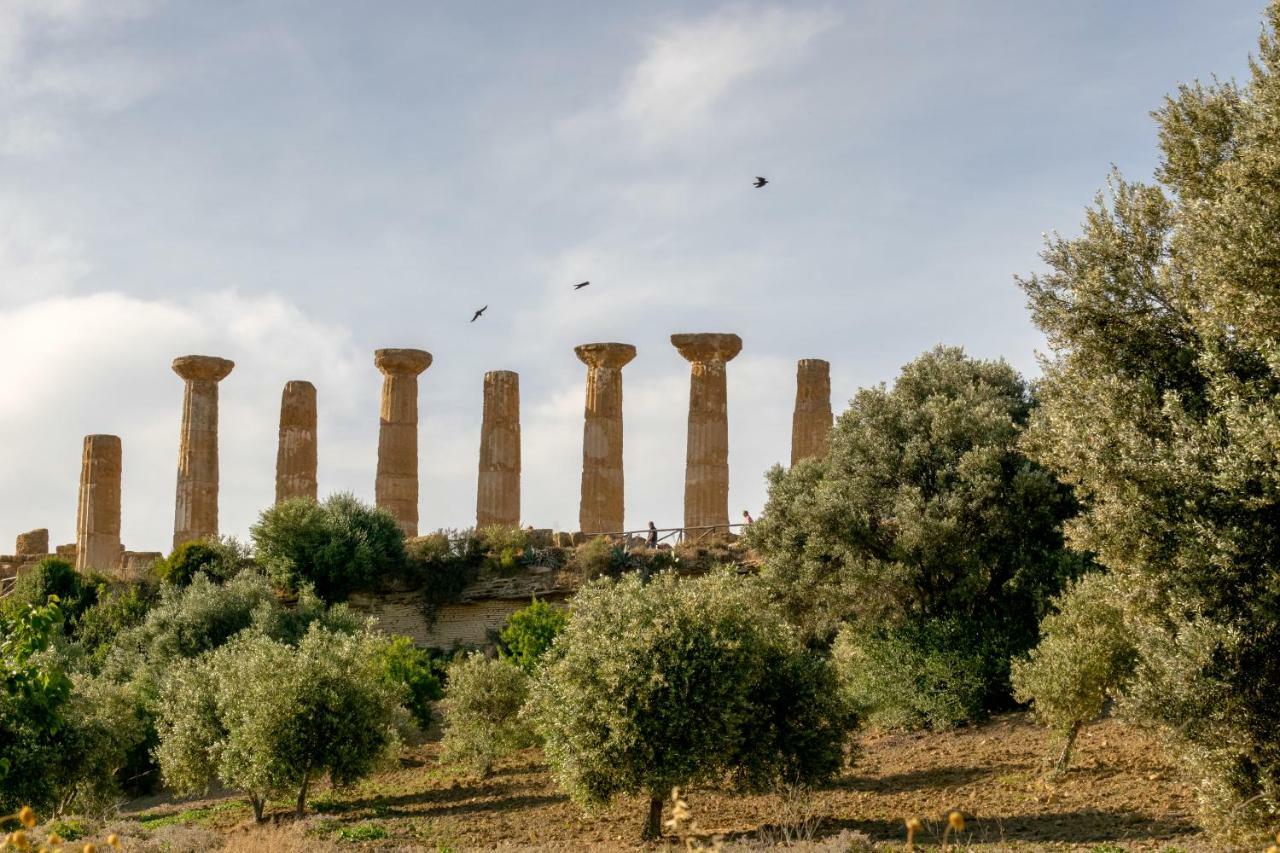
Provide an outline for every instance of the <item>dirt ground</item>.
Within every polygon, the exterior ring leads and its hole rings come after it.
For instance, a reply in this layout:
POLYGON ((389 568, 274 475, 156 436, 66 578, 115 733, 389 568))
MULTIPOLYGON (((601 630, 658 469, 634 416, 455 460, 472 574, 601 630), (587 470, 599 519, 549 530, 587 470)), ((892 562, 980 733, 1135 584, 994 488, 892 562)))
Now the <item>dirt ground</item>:
MULTIPOLYGON (((819 839, 847 830, 868 835, 878 850, 905 849, 904 817, 916 816, 926 824, 916 849, 937 849, 947 812, 955 808, 968 818, 957 848, 978 850, 1213 851, 1194 823, 1194 796, 1178 778, 1152 737, 1114 721, 1101 722, 1084 731, 1071 771, 1051 785, 1039 775, 1048 747, 1047 733, 1016 713, 977 727, 939 734, 874 734, 865 736, 856 762, 834 785, 814 793, 806 804, 770 796, 743 797, 696 789, 686 795, 699 827, 744 843, 790 816, 809 816, 819 839)), ((558 791, 537 750, 527 750, 501 762, 490 777, 480 780, 438 763, 436 743, 411 748, 399 767, 345 791, 317 790, 310 806, 316 814, 294 829, 312 840, 307 849, 324 849, 330 841, 346 849, 414 850, 539 849, 634 849, 645 806, 640 798, 623 799, 600 813, 587 815, 558 791)), ((245 841, 247 809, 228 799, 160 806, 131 816, 146 826, 189 822, 245 841)))

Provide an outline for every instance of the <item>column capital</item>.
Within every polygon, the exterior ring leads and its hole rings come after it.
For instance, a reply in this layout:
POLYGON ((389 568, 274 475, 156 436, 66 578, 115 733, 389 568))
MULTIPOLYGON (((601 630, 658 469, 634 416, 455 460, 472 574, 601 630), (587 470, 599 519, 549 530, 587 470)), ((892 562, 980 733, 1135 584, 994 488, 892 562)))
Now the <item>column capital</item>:
POLYGON ((612 342, 582 344, 576 346, 573 351, 581 361, 589 366, 620 369, 635 358, 637 351, 635 346, 629 344, 612 342))
POLYGON ((432 364, 433 358, 431 354, 425 351, 416 349, 406 349, 389 348, 375 350, 374 361, 376 367, 385 375, 398 375, 415 376, 423 372, 432 364))
POLYGON ((233 361, 215 356, 195 355, 184 355, 174 359, 171 366, 174 372, 185 380, 209 380, 217 382, 229 375, 235 365, 233 361))
POLYGON ((680 333, 671 335, 671 342, 685 359, 693 363, 726 362, 738 355, 742 347, 742 340, 738 335, 730 333, 680 333))

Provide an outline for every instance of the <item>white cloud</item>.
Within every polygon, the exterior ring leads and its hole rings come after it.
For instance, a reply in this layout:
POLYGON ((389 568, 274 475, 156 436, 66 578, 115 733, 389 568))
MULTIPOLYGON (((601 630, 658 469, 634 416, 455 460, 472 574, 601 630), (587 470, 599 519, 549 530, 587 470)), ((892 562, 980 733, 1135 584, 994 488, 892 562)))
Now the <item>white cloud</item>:
POLYGON ((659 143, 709 122, 713 108, 741 84, 762 72, 782 66, 801 57, 814 38, 833 27, 837 19, 831 14, 809 10, 730 6, 702 19, 677 23, 654 36, 643 59, 631 71, 618 107, 619 114, 650 143, 659 143))

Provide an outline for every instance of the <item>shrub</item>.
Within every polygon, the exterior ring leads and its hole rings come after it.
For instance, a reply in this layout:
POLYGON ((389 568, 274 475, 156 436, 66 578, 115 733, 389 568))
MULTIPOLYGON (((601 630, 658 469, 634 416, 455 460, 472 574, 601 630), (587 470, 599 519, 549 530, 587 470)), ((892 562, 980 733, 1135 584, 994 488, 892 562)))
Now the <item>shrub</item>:
POLYGON ((519 716, 528 692, 528 675, 510 660, 486 658, 482 653, 474 652, 454 659, 448 666, 443 714, 442 760, 463 764, 481 776, 488 774, 495 760, 510 752, 534 744, 530 726, 519 716))
POLYGON ((608 575, 616 577, 632 567, 629 556, 624 548, 607 537, 599 536, 588 539, 576 546, 571 561, 571 568, 584 578, 591 579, 608 575))
POLYGON ((214 582, 221 583, 230 579, 252 563, 247 548, 232 537, 214 538, 189 541, 177 546, 168 557, 156 561, 151 572, 162 582, 178 586, 188 586, 197 572, 202 572, 214 582))
POLYGON ((407 576, 420 591, 424 610, 429 623, 434 617, 435 611, 443 604, 456 600, 463 589, 476 578, 485 559, 485 547, 481 538, 474 531, 456 532, 439 531, 423 537, 416 538, 406 543, 407 576))
POLYGON ((990 660, 970 632, 954 622, 941 621, 883 629, 866 629, 848 624, 839 631, 832 652, 844 698, 872 724, 886 728, 921 728, 942 729, 983 716, 990 660))
POLYGON ((524 563, 529 546, 527 532, 520 528, 494 525, 485 528, 479 532, 486 552, 485 568, 500 574, 511 574, 521 568, 524 563))
POLYGON ((46 557, 37 563, 18 578, 11 592, 3 601, 2 612, 6 617, 21 619, 30 607, 40 608, 44 606, 52 596, 56 596, 58 602, 59 624, 65 633, 71 633, 76 618, 96 601, 97 587, 78 573, 70 562, 56 557, 46 557))
POLYGON ((421 729, 426 730, 433 720, 432 703, 442 698, 443 691, 431 654, 415 646, 410 638, 401 636, 392 639, 382 650, 381 657, 384 678, 390 683, 403 688, 407 697, 405 706, 421 729))
POLYGON ((1092 573, 1076 581, 1056 601, 1057 612, 1046 616, 1042 624, 1042 639, 1027 658, 1014 662, 1013 679, 1018 701, 1032 703, 1034 713, 1061 740, 1060 751, 1054 765, 1056 772, 1066 771, 1077 735, 1082 727, 1100 715, 1108 699, 1116 697, 1132 674, 1136 661, 1136 648, 1124 625, 1124 617, 1113 579, 1104 573, 1092 573))
POLYGON ((783 781, 803 784, 827 779, 841 767, 843 741, 854 720, 841 700, 826 660, 807 652, 761 597, 753 581, 725 571, 686 581, 667 571, 646 583, 635 573, 617 581, 602 579, 585 586, 573 600, 573 615, 556 645, 557 654, 537 672, 527 712, 545 741, 545 752, 560 785, 580 804, 602 804, 621 793, 645 793, 650 801, 645 836, 658 834, 663 799, 672 788, 730 778, 740 787, 757 788, 783 781))
POLYGON ((95 664, 99 664, 109 651, 113 642, 126 630, 142 622, 150 608, 157 600, 157 588, 151 584, 123 583, 99 587, 96 603, 82 612, 76 621, 73 635, 95 664))
POLYGON ((512 614, 499 636, 499 651, 502 656, 510 659, 526 673, 533 674, 543 656, 551 646, 554 640, 563 630, 569 619, 568 611, 535 598, 530 605, 512 614))
POLYGON ((311 583, 324 601, 342 601, 354 590, 374 588, 388 580, 403 577, 405 572, 405 551, 403 534, 390 512, 363 504, 350 494, 338 493, 319 503, 306 498, 296 498, 279 503, 263 511, 250 531, 258 561, 275 583, 291 591, 304 583, 311 583))
POLYGON ((387 683, 380 662, 383 640, 368 632, 352 635, 328 631, 316 625, 293 648, 257 633, 246 633, 207 656, 178 665, 167 680, 160 704, 158 760, 167 785, 187 794, 205 790, 215 781, 246 793, 259 822, 268 797, 296 791, 296 815, 303 816, 310 782, 326 774, 334 785, 351 784, 374 770, 396 747, 395 721, 401 698, 400 689, 387 683))

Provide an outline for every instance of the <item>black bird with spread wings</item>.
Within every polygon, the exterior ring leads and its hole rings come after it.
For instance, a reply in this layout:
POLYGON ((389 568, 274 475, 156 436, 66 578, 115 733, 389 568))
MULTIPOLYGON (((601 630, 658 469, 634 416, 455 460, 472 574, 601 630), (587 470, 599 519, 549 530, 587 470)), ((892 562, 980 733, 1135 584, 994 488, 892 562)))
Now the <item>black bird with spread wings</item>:
POLYGON ((475 312, 470 322, 474 323, 478 319, 482 316, 487 309, 488 305, 486 305, 475 312))
POLYGON ((761 176, 757 176, 753 184, 754 188, 762 188, 770 182, 766 178, 761 176))
POLYGON ((573 290, 579 290, 586 287, 590 285, 590 281, 585 281, 580 283, 573 285, 573 290))

